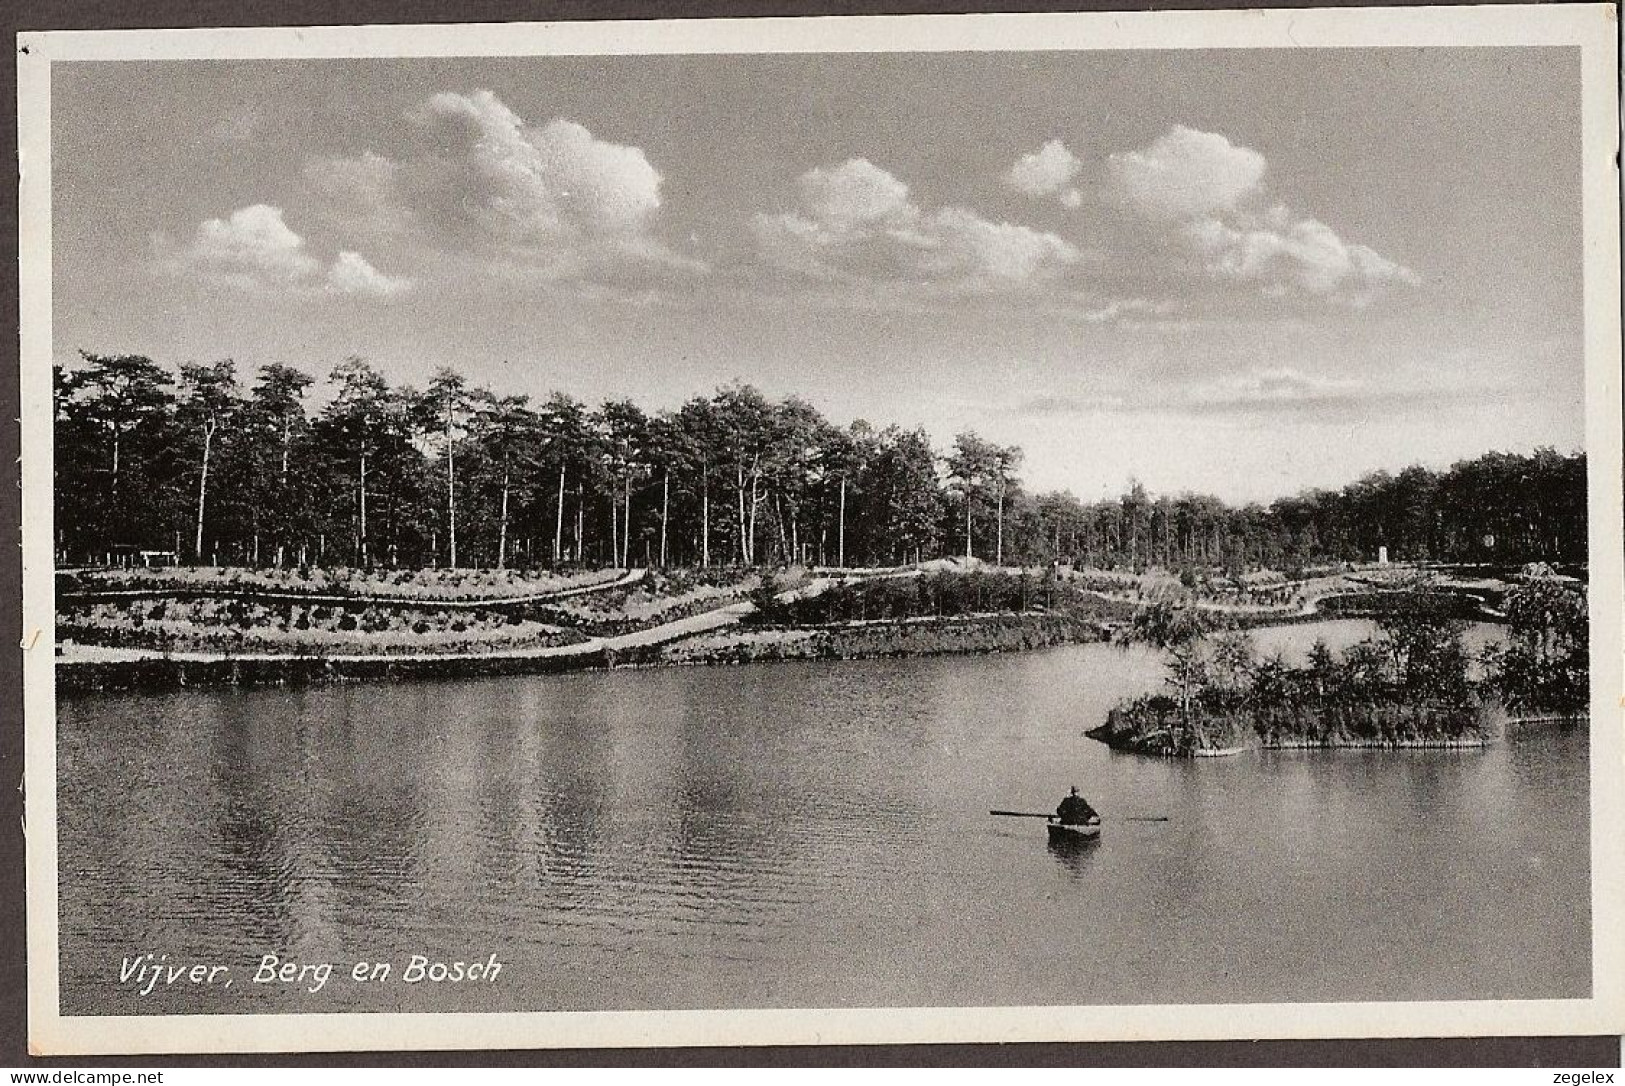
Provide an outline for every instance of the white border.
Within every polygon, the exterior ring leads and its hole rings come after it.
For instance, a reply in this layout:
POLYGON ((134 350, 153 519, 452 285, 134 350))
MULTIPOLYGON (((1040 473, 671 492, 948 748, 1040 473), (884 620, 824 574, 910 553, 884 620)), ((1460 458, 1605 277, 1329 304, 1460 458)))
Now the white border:
POLYGON ((1625 1032, 1625 928, 1621 875, 1625 868, 1625 714, 1621 713, 1625 561, 1622 533, 1617 24, 1611 4, 1557 4, 1489 7, 878 17, 140 31, 63 31, 18 35, 21 232, 25 751, 30 1051, 41 1055, 770 1044, 1601 1034, 1625 1032), (79 1017, 58 1014, 52 523, 50 64, 66 60, 202 59, 951 51, 989 51, 1427 46, 1576 45, 1582 52, 1585 298, 1593 672, 1591 773, 1593 996, 1585 1000, 1311 1004, 490 1014, 335 1014, 79 1017))

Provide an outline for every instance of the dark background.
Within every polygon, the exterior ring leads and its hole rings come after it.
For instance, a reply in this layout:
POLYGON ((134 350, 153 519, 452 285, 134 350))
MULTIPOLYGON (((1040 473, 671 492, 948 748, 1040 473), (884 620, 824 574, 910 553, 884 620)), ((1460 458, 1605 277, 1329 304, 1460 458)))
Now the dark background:
MULTIPOLYGON (((0 1064, 73 1067, 334 1066, 1098 1066, 1103 1067, 1366 1066, 1620 1067, 1621 1038, 1492 1038, 1347 1041, 1206 1042, 573 1050, 448 1053, 357 1053, 326 1055, 39 1059, 27 1055, 24 915, 21 651, 12 647, 0 655, 0 709, 6 726, 0 729, 0 993, 0 1064)), ((639 0, 462 0, 454 6, 432 0, 252 0, 125 0, 18 0, 0 12, 8 44, 0 77, 10 105, 0 132, 0 161, 16 162, 15 33, 23 30, 577 20, 773 16, 1196 9, 1359 6, 1345 1, 1236 3, 1231 0, 1139 3, 947 2, 940 0, 849 0, 839 3, 804 0, 689 0, 660 4, 639 0)), ((0 426, 0 455, 13 485, 0 486, 0 516, 8 544, 20 541, 18 390, 18 283, 15 263, 3 277, 0 324, 6 347, 0 373, 0 403, 7 424, 0 426)), ((21 630, 21 551, 9 544, 0 559, 0 630, 21 630)), ((5 252, 17 252, 17 188, 3 185, 5 252)))

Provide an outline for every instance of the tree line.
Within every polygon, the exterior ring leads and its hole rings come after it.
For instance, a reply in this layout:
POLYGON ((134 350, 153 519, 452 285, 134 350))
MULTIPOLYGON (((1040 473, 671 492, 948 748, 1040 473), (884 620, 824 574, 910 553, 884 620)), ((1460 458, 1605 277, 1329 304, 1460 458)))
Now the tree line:
POLYGON ((306 371, 276 362, 245 375, 230 361, 165 367, 144 356, 83 354, 78 364, 54 369, 56 545, 62 564, 129 561, 144 551, 181 561, 217 564, 423 567, 897 565, 956 554, 1023 566, 1064 562, 1103 568, 1301 569, 1318 563, 1373 560, 1382 546, 1394 560, 1584 562, 1586 512, 1584 454, 1492 452, 1439 473, 1419 466, 1369 475, 1345 487, 1236 506, 1205 495, 1152 496, 1136 482, 1119 498, 1086 503, 1068 492, 1029 493, 1020 484, 1021 451, 965 431, 940 453, 922 428, 833 423, 800 397, 771 400, 751 385, 736 383, 653 414, 628 399, 590 406, 559 391, 539 400, 477 388, 451 369, 440 369, 424 389, 391 385, 367 360, 349 357, 331 370, 322 396, 306 371))

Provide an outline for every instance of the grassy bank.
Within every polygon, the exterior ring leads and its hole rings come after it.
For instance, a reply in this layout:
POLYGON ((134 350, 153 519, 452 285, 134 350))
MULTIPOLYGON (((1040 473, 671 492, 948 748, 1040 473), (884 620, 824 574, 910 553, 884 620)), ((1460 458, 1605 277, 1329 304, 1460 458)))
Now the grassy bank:
POLYGON ((300 685, 352 681, 449 679, 512 675, 550 674, 612 665, 611 655, 605 649, 560 656, 471 656, 392 658, 385 656, 339 660, 314 657, 188 659, 151 657, 138 659, 79 662, 70 667, 56 669, 56 686, 59 694, 104 691, 160 692, 186 688, 300 685))
POLYGON ((270 603, 186 597, 80 603, 64 609, 57 624, 57 639, 107 647, 186 652, 242 654, 280 654, 289 656, 495 652, 566 645, 587 640, 582 633, 512 611, 481 608, 455 610, 357 602, 337 604, 270 603))
POLYGON ((658 666, 1014 652, 1103 639, 1108 635, 1100 626, 1053 617, 990 616, 939 623, 878 623, 842 628, 732 628, 660 644, 619 649, 599 647, 552 655, 522 654, 388 655, 333 657, 313 655, 200 658, 146 656, 127 659, 81 660, 57 669, 57 691, 64 693, 95 691, 155 691, 214 686, 242 687, 313 684, 345 681, 448 679, 556 673, 627 666, 658 666))
POLYGON ((552 673, 630 666, 718 665, 776 661, 852 659, 1013 652, 1107 639, 1109 631, 1098 622, 1060 615, 1018 615, 1004 614, 940 620, 883 621, 818 627, 732 626, 652 644, 613 647, 599 643, 554 653, 501 652, 404 656, 387 654, 334 656, 310 654, 243 657, 228 654, 216 658, 143 656, 130 658, 82 659, 56 669, 59 692, 139 690, 154 691, 193 687, 289 685, 366 680, 459 678, 552 673))
POLYGON ((824 660, 1012 652, 1107 639, 1108 631, 1096 620, 1062 615, 988 615, 936 620, 889 620, 813 627, 759 626, 731 629, 674 642, 664 647, 658 662, 677 664, 729 664, 790 660, 824 660))

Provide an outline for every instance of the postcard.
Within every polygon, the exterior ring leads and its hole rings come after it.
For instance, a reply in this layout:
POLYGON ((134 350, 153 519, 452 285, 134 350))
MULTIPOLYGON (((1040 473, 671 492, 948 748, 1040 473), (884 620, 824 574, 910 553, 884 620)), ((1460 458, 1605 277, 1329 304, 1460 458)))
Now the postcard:
POLYGON ((37 1054, 1607 1033, 1625 1031, 1618 111, 1614 8, 1561 5, 23 33, 19 38, 30 1025, 37 1054))

